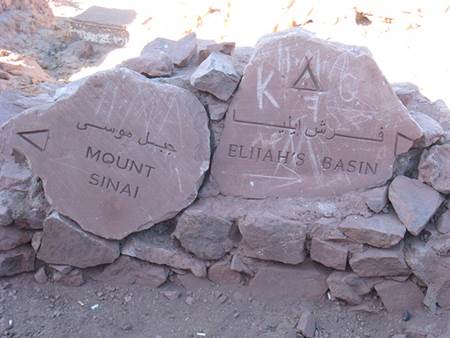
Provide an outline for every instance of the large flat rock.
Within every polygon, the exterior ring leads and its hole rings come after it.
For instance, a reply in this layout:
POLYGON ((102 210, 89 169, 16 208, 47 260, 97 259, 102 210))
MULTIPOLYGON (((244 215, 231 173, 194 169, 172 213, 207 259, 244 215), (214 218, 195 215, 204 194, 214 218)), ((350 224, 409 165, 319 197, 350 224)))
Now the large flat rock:
POLYGON ((338 226, 339 230, 343 232, 349 238, 357 242, 362 243, 381 248, 388 248, 393 246, 400 242, 403 238, 406 230, 404 225, 400 221, 394 214, 379 214, 369 218, 356 215, 351 215, 345 218, 342 223, 338 226))
POLYGON ((116 241, 110 241, 88 233, 84 232, 79 226, 69 219, 55 212, 45 219, 41 243, 37 252, 37 257, 41 260, 47 263, 62 265, 69 265, 81 268, 89 267, 111 263, 118 258, 120 254, 119 243, 116 241))
POLYGON ((84 81, 74 93, 52 105, 29 110, 8 122, 2 129, 3 153, 8 156, 13 149, 25 155, 31 164, 33 173, 42 178, 46 195, 54 209, 77 222, 83 229, 105 238, 120 239, 133 232, 147 228, 175 215, 195 199, 198 188, 209 165, 209 131, 207 125, 207 115, 201 103, 188 91, 173 86, 152 82, 135 72, 123 68, 95 74, 84 81))
POLYGON ((348 46, 321 40, 300 29, 265 36, 258 42, 254 54, 246 68, 241 82, 227 113, 224 132, 212 163, 212 172, 223 194, 255 198, 262 198, 270 196, 330 196, 357 189, 381 185, 391 177, 395 156, 407 151, 422 134, 420 127, 410 117, 407 111, 395 94, 367 50, 363 48, 348 46))

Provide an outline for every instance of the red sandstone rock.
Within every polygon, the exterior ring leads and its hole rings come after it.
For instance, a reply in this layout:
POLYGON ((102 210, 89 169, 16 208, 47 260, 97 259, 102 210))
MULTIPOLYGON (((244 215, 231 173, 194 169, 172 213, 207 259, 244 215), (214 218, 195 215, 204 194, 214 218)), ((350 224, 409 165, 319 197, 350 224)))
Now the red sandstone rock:
POLYGON ((219 259, 229 252, 235 244, 233 238, 233 223, 224 217, 227 215, 220 216, 211 209, 207 203, 200 201, 190 208, 186 209, 177 221, 176 229, 173 235, 177 238, 185 249, 201 259, 219 259))
POLYGON ((314 237, 313 236, 311 243, 310 255, 312 260, 320 263, 328 267, 338 270, 344 270, 346 269, 348 253, 348 248, 344 245, 330 241, 324 240, 314 237))
POLYGON ((243 255, 259 259, 276 261, 289 264, 299 264, 305 260, 305 250, 304 248, 307 230, 305 225, 264 212, 262 214, 254 217, 248 216, 238 221, 238 226, 243 239, 240 243, 240 248, 243 255))
POLYGON ((213 95, 219 99, 225 101, 229 99, 235 90, 239 82, 240 77, 235 70, 230 56, 220 53, 214 52, 209 55, 207 59, 203 61, 192 75, 190 81, 191 85, 199 90, 207 92, 213 95))
MULTIPOLYGON (((436 250, 442 249, 447 241, 449 241, 449 236, 445 235, 443 239, 438 233, 434 232, 426 243, 417 238, 407 241, 405 255, 405 259, 414 274, 423 284, 427 286, 427 290, 424 301, 424 304, 428 306, 431 311, 436 311, 436 306, 439 294, 444 295, 441 291, 445 285, 450 279, 450 257, 448 253, 444 255, 439 254, 436 250)), ((441 298, 441 302, 445 301, 441 298)))
POLYGON ((450 193, 450 144, 445 144, 441 145, 435 145, 428 149, 424 150, 419 165, 419 180, 431 185, 436 190, 442 193, 446 194, 450 193))
POLYGON ((376 213, 380 213, 385 207, 388 201, 388 185, 384 185, 384 186, 376 188, 371 189, 363 193, 365 200, 366 203, 369 208, 376 213))
POLYGON ((224 42, 220 43, 212 42, 210 43, 206 43, 201 46, 198 47, 199 60, 202 61, 206 59, 211 53, 216 52, 222 53, 228 55, 232 55, 233 52, 236 44, 233 42, 224 42))
POLYGON ((327 284, 333 297, 343 300, 349 304, 353 305, 357 305, 362 303, 364 295, 368 294, 376 283, 383 280, 379 278, 366 278, 360 277, 354 273, 348 272, 334 271, 327 279, 327 284))
POLYGON ((429 186, 415 179, 411 179, 404 176, 397 176, 390 185, 389 190, 389 198, 399 218, 406 227, 409 232, 416 236, 422 231, 428 222, 443 202, 443 199, 441 195, 429 186))
POLYGON ((306 337, 307 338, 311 338, 315 336, 316 326, 315 318, 314 317, 312 313, 308 311, 304 311, 301 315, 299 320, 296 326, 296 328, 302 336, 306 337))
POLYGON ((439 123, 445 130, 450 130, 450 110, 441 99, 433 102, 421 94, 417 86, 410 83, 397 83, 392 86, 396 94, 409 111, 415 111, 423 113, 429 116, 439 123))
POLYGON ((130 233, 148 228, 159 222, 173 217, 194 200, 209 163, 209 131, 207 125, 207 115, 202 105, 192 94, 183 89, 150 81, 140 75, 125 68, 121 68, 96 74, 83 81, 77 90, 52 105, 39 108, 33 108, 11 120, 3 126, 1 147, 3 155, 10 155, 12 148, 25 155, 32 165, 33 173, 43 179, 46 194, 54 209, 75 221, 85 230, 106 238, 121 239, 130 233))
POLYGON ((85 232, 76 224, 67 218, 57 213, 52 213, 45 221, 41 244, 37 253, 37 257, 44 262, 54 264, 65 264, 81 268, 91 267, 103 264, 112 263, 120 254, 118 242, 110 241, 85 232))
POLYGON ((259 41, 228 111, 220 144, 213 157, 212 172, 223 194, 253 198, 261 198, 271 196, 330 196, 357 189, 380 185, 391 178, 395 156, 407 151, 421 134, 421 130, 395 95, 366 49, 321 40, 299 28, 266 36, 259 41))
POLYGON ((183 67, 186 66, 196 53, 197 49, 197 41, 195 33, 191 33, 179 40, 175 41, 163 38, 158 38, 154 40, 145 46, 141 53, 142 56, 149 54, 156 50, 164 51, 171 59, 174 64, 179 67, 183 67))
POLYGON ((158 234, 151 230, 147 230, 147 231, 135 234, 127 238, 122 247, 122 254, 125 255, 134 257, 149 262, 162 265, 167 265, 179 269, 190 270, 196 277, 206 277, 206 263, 183 251, 181 248, 177 247, 173 239, 168 234, 158 234))
POLYGON ((422 308, 422 303, 424 296, 419 287, 411 281, 402 282, 390 281, 385 281, 375 285, 376 291, 388 312, 393 312, 402 313, 405 311, 411 311, 422 308))
POLYGON ((115 262, 105 267, 105 269, 99 274, 92 278, 96 280, 114 284, 127 285, 137 284, 137 285, 155 288, 163 284, 167 280, 168 274, 168 269, 162 266, 145 262, 126 256, 120 256, 115 262))
POLYGON ((403 246, 402 242, 394 247, 387 249, 383 249, 373 248, 368 246, 364 248, 362 252, 356 253, 350 258, 349 262, 352 269, 358 276, 365 277, 397 276, 410 274, 410 269, 405 263, 403 251, 403 246))
POLYGON ((20 273, 33 271, 35 268, 35 254, 33 249, 29 245, 25 245, 13 249, 8 251, 0 252, 0 277, 9 276, 15 275, 20 273))
POLYGON ((227 285, 236 286, 241 285, 242 277, 240 273, 235 271, 231 270, 230 265, 230 259, 225 259, 220 261, 216 262, 209 267, 208 272, 208 279, 219 285, 227 285))
POLYGON ((252 293, 271 299, 277 299, 289 297, 290 300, 294 297, 301 300, 319 300, 325 293, 328 287, 326 283, 326 279, 329 275, 329 271, 317 264, 310 262, 306 262, 296 266, 291 266, 275 264, 266 266, 259 267, 255 276, 249 284, 249 288, 252 293))
POLYGON ((418 124, 421 128, 423 132, 422 137, 414 142, 414 147, 424 148, 428 147, 435 143, 439 141, 442 136, 444 135, 444 131, 440 124, 432 118, 425 114, 420 112, 415 112, 411 111, 410 114, 412 117, 418 124))
POLYGON ((4 251, 9 250, 24 244, 31 242, 32 237, 33 233, 29 231, 20 230, 13 226, 7 227, 0 227, 0 251, 4 251))
POLYGON ((156 49, 155 51, 147 53, 145 55, 127 60, 123 62, 124 66, 132 70, 142 74, 148 77, 155 77, 168 76, 172 75, 173 71, 173 65, 172 61, 169 56, 165 53, 156 49))
POLYGON ((338 229, 343 232, 346 236, 355 241, 361 243, 368 244, 375 247, 384 248, 388 248, 394 246, 402 240, 406 232, 405 227, 394 214, 381 214, 366 218, 361 216, 351 215, 347 217, 338 225, 338 229))

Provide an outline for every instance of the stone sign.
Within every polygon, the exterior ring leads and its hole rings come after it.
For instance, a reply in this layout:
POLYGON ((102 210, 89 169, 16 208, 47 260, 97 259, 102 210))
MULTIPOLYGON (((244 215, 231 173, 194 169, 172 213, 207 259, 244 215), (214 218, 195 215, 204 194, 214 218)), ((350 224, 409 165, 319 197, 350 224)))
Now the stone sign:
POLYGON ((133 232, 148 228, 154 224, 172 217, 194 200, 205 172, 208 168, 210 155, 207 116, 203 106, 192 94, 181 88, 152 82, 126 68, 96 74, 84 81, 75 93, 49 106, 30 110, 7 123, 2 129, 4 151, 11 153, 11 148, 23 155, 29 160, 34 174, 42 178, 46 195, 54 209, 76 221, 83 229, 106 238, 120 239, 133 232))
POLYGON ((395 95, 366 49, 323 41, 304 31, 297 29, 267 36, 260 40, 251 59, 244 72, 244 76, 228 110, 225 125, 220 144, 213 158, 212 172, 223 194, 255 198, 274 196, 330 196, 348 191, 382 184, 391 177, 395 156, 408 150, 415 139, 421 137, 421 130, 395 95))

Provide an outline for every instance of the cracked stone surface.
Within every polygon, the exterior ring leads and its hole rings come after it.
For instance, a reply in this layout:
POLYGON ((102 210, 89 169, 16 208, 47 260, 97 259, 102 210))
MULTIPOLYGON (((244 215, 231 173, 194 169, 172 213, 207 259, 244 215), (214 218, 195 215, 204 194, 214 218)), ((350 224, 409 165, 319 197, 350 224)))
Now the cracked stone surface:
POLYGON ((77 222, 85 230, 108 239, 121 239, 133 232, 145 229, 174 216, 194 200, 210 159, 208 119, 203 106, 192 94, 181 88, 149 81, 135 72, 123 68, 98 73, 86 79, 74 93, 52 104, 31 109, 11 120, 2 127, 2 154, 7 157, 11 155, 13 149, 25 155, 31 165, 33 173, 42 178, 46 195, 54 209, 77 222))

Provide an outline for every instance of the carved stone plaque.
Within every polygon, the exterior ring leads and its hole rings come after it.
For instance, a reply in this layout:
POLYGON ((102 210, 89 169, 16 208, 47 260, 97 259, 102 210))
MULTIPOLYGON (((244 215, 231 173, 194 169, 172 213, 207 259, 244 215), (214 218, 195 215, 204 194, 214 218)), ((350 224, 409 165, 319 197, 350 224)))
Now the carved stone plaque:
POLYGON ((395 156, 408 150, 415 139, 421 136, 421 129, 410 117, 371 57, 368 51, 362 48, 323 41, 306 32, 297 29, 264 37, 260 40, 227 113, 224 132, 212 162, 212 172, 223 194, 256 198, 272 196, 330 196, 349 191, 381 184, 391 177, 395 156))
POLYGON ((10 154, 13 148, 29 160, 34 174, 42 178, 46 194, 53 208, 76 221, 83 229, 106 238, 120 239, 133 232, 148 228, 154 224, 172 217, 194 200, 205 171, 208 170, 210 153, 206 111, 201 104, 192 94, 181 88, 151 82, 137 73, 124 69, 120 69, 96 74, 88 79, 71 95, 49 106, 30 110, 9 121, 2 129, 3 151, 10 154))

